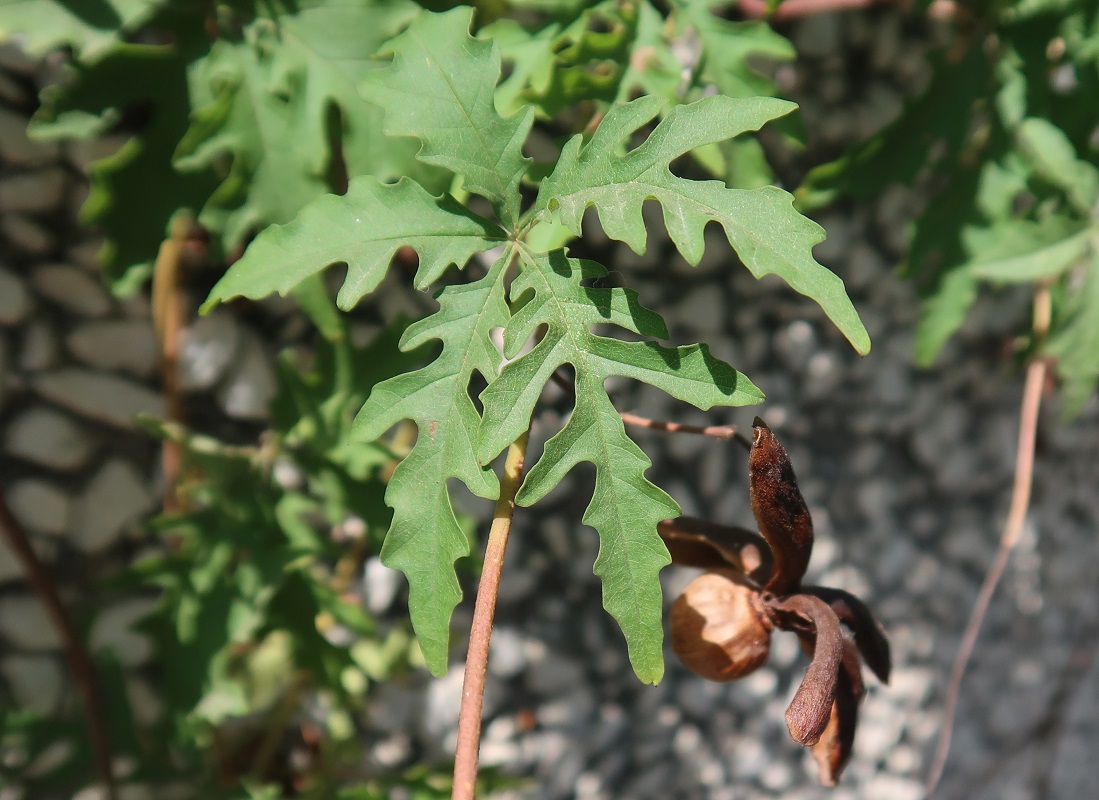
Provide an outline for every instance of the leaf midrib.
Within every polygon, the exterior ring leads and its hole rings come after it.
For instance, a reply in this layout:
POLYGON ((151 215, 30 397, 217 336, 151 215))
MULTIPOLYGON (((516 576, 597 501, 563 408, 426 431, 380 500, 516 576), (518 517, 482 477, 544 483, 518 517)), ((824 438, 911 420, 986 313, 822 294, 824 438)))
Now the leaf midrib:
MULTIPOLYGON (((596 464, 597 471, 605 472, 611 487, 611 493, 614 497, 614 539, 625 557, 623 561, 629 565, 630 587, 634 585, 633 561, 629 556, 629 548, 624 546, 625 534, 618 510, 624 505, 618 490, 618 481, 610 467, 611 461, 610 450, 603 417, 600 413, 594 394, 581 393, 578 378, 574 404, 585 402, 591 410, 592 418, 596 426, 597 437, 602 458, 602 464, 596 464)), ((574 350, 574 360, 570 362, 580 376, 582 364, 598 385, 597 391, 605 391, 602 384, 609 376, 594 369, 586 357, 587 350, 578 344, 573 331, 568 324, 564 324, 566 336, 574 350)), ((532 269, 544 286, 544 290, 557 310, 561 321, 570 319, 564 312, 564 300, 558 297, 539 265, 539 261, 531 256, 525 248, 520 248, 526 270, 532 269)), ((592 337, 591 333, 585 328, 580 335, 584 337, 592 337)), ((622 435, 628 437, 623 430, 622 435)))
MULTIPOLYGON (((409 33, 424 53, 431 67, 441 78, 455 100, 456 104, 461 110, 466 119, 468 127, 475 135, 486 162, 495 166, 499 166, 499 158, 493 158, 493 153, 489 148, 479 126, 474 123, 474 119, 470 112, 462 102, 461 96, 452 82, 421 36, 419 31, 414 28, 410 28, 409 33)), ((498 170, 489 170, 494 182, 493 189, 501 203, 505 200, 506 187, 503 187, 498 170)))

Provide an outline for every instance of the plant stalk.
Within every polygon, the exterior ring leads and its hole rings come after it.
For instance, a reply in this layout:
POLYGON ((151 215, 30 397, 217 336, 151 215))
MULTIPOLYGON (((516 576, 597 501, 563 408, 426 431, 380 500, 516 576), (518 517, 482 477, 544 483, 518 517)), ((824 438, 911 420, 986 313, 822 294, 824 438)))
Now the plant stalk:
MULTIPOLYGON (((1022 532, 1030 502, 1038 419, 1047 370, 1047 360, 1036 354, 1027 367, 1019 423, 1019 433, 1013 489, 1009 510, 995 557, 987 572, 968 620, 953 666, 945 698, 943 723, 925 787, 927 800, 931 799, 942 776, 949 754, 953 725, 962 683, 981 628, 995 591, 1022 532)), ((1051 299, 1048 285, 1039 284, 1034 298, 1033 329, 1035 342, 1040 346, 1049 328, 1051 299)))
MULTIPOLYGON (((165 397, 165 416, 168 421, 182 424, 185 420, 185 407, 178 362, 185 319, 184 300, 181 288, 181 275, 183 268, 187 236, 193 224, 193 219, 186 213, 176 215, 171 224, 170 235, 161 244, 154 267, 152 293, 152 314, 159 345, 162 379, 165 397)), ((182 509, 179 487, 183 465, 183 450, 181 442, 165 439, 162 445, 162 465, 165 483, 164 513, 177 513, 182 509)))
POLYGON ((490 641, 503 563, 515 507, 515 500, 522 478, 529 432, 524 434, 510 446, 505 461, 500 493, 488 538, 482 572, 477 593, 465 668, 456 747, 452 800, 471 800, 475 797, 484 692, 490 641))
POLYGON ((0 494, 0 531, 21 563, 28 581, 45 607, 51 622, 59 635, 65 657, 83 704, 95 769, 108 800, 117 799, 117 790, 112 767, 112 750, 108 730, 106 714, 94 663, 78 634, 55 583, 35 552, 25 531, 0 494))

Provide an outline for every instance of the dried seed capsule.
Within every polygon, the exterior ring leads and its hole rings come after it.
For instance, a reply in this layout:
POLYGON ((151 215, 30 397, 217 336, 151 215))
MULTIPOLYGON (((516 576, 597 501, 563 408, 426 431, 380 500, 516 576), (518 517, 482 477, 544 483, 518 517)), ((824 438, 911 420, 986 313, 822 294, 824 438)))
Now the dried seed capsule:
POLYGON ((730 681, 746 676, 766 662, 769 652, 771 626, 764 619, 758 607, 758 595, 753 589, 736 582, 727 574, 709 572, 692 581, 673 605, 670 616, 670 632, 671 646, 684 665, 703 678, 715 681, 730 681))

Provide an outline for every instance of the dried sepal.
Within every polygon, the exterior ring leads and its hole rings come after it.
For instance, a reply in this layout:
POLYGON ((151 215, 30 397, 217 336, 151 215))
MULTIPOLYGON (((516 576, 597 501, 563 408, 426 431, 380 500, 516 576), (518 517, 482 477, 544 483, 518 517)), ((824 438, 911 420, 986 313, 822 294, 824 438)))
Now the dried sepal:
POLYGON ((769 652, 771 628, 759 606, 757 592, 737 581, 734 573, 709 572, 692 581, 672 606, 670 617, 670 641, 673 650, 684 664, 700 677, 715 681, 730 681, 746 676, 766 662, 769 652))
MULTIPOLYGON (((806 746, 816 744, 827 726, 836 692, 838 677, 843 655, 843 635, 838 618, 828 605, 818 598, 805 595, 794 595, 771 604, 777 612, 795 615, 809 625, 805 632, 812 632, 812 661, 785 715, 789 732, 794 741, 806 746)), ((781 627, 794 627, 784 623, 781 627)))
POLYGON ((811 517, 797 484, 793 468, 785 449, 760 417, 754 419, 754 438, 749 458, 749 469, 751 505, 762 535, 772 550, 774 562, 773 572, 763 590, 779 595, 789 594, 797 590, 808 565, 813 543, 813 531, 811 517))
POLYGON ((889 643, 883 628, 863 601, 844 590, 815 586, 805 586, 799 591, 819 598, 830 605, 841 621, 853 634, 855 643, 867 665, 883 684, 888 684, 891 668, 891 655, 889 643))
POLYGON ((740 527, 720 525, 703 519, 684 516, 663 521, 658 524, 658 532, 667 547, 675 564, 706 569, 733 569, 743 574, 759 585, 766 582, 772 567, 772 559, 770 547, 758 533, 740 527))
POLYGON ((818 780, 824 786, 835 786, 851 757, 856 730, 858 705, 864 692, 857 649, 851 641, 845 639, 841 670, 838 676, 836 692, 825 731, 812 749, 814 759, 818 766, 818 780))

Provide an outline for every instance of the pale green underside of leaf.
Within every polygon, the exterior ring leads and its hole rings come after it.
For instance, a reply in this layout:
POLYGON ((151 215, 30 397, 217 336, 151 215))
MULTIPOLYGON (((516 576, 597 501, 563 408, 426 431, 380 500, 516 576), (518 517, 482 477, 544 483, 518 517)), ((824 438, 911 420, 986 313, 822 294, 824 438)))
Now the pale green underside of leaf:
POLYGON ((61 2, 57 0, 0 0, 0 42, 14 38, 26 52, 37 57, 64 46, 71 47, 75 56, 83 60, 93 60, 121 41, 124 32, 135 30, 152 17, 157 8, 165 4, 167 0, 98 0, 94 2, 61 2))
POLYGON ((705 249, 704 229, 711 220, 720 223, 737 255, 756 277, 777 273, 795 290, 815 300, 860 353, 869 352, 870 340, 839 278, 812 258, 812 247, 824 239, 822 228, 794 211, 790 194, 771 186, 750 190, 731 189, 716 181, 693 181, 674 176, 669 162, 688 151, 750 131, 794 109, 794 104, 771 98, 736 99, 716 96, 674 108, 639 147, 622 155, 628 137, 661 111, 661 99, 647 96, 610 110, 588 143, 579 135, 567 142, 554 172, 541 183, 535 213, 557 212, 564 226, 579 235, 585 209, 594 204, 606 235, 628 244, 636 253, 645 253, 647 233, 641 209, 645 200, 654 199, 661 204, 670 238, 688 262, 697 265, 705 249))
POLYGON ((446 671, 450 617, 462 596, 453 563, 470 552, 470 544, 455 516, 447 489, 447 480, 457 477, 477 496, 495 500, 500 489, 493 469, 481 466, 475 456, 480 417, 467 390, 474 371, 489 379, 495 375, 502 358, 488 337, 492 328, 505 325, 509 316, 500 275, 504 265, 499 261, 487 276, 471 284, 447 287, 439 296, 440 310, 410 326, 401 340, 401 349, 410 350, 431 340, 441 340, 443 348, 436 360, 418 370, 391 378, 375 386, 354 424, 353 438, 370 442, 404 418, 416 422, 417 442, 395 471, 386 492, 386 502, 395 512, 381 555, 384 564, 402 571, 408 577, 410 615, 426 661, 433 674, 440 675, 446 671))
POLYGON ((545 324, 545 335, 532 351, 507 364, 481 394, 484 411, 477 456, 485 463, 526 430, 544 386, 559 367, 569 363, 577 373, 575 408, 566 426, 546 444, 545 452, 530 470, 517 498, 520 505, 531 505, 547 494, 578 462, 589 461, 596 467, 596 489, 584 519, 599 531, 601 545, 595 571, 603 578, 605 606, 623 628, 637 676, 650 683, 659 679, 663 669, 660 646, 660 589, 656 574, 669 558, 654 528, 659 521, 679 512, 675 502, 643 476, 651 463, 625 433, 623 423, 606 394, 603 382, 616 375, 644 381, 700 408, 758 403, 764 397, 745 377, 710 355, 703 344, 669 349, 652 342, 625 342, 591 333, 591 326, 607 322, 644 336, 667 336, 666 328, 660 316, 641 306, 631 290, 582 287, 581 280, 605 276, 606 270, 596 263, 566 258, 563 252, 539 253, 519 251, 520 273, 510 288, 513 302, 534 293, 512 317, 505 331, 505 356, 515 356, 529 336, 545 324))
POLYGON ((353 180, 345 196, 325 195, 307 205, 293 222, 265 229, 213 289, 204 309, 238 295, 256 299, 276 292, 285 295, 305 279, 335 263, 346 262, 349 271, 336 299, 341 309, 349 309, 377 287, 398 247, 407 246, 419 253, 420 262, 415 285, 424 289, 453 264, 462 266, 476 253, 497 246, 504 238, 503 232, 448 197, 437 200, 416 183, 406 179, 394 184, 383 184, 369 175, 353 180))
POLYGON ((472 38, 468 33, 474 10, 462 6, 440 15, 423 11, 406 31, 390 42, 393 64, 368 76, 362 87, 365 98, 384 107, 386 134, 416 137, 422 145, 417 157, 425 163, 443 167, 463 177, 463 187, 490 200, 505 225, 513 226, 519 217, 519 183, 530 159, 523 157, 522 148, 533 121, 533 109, 506 119, 500 116, 494 105, 494 91, 500 75, 500 56, 492 42, 472 38))

